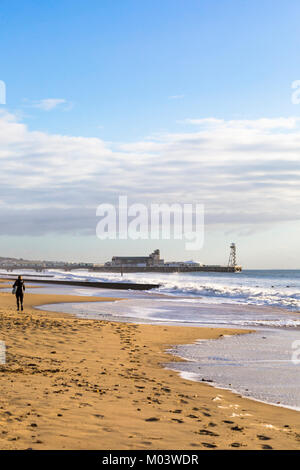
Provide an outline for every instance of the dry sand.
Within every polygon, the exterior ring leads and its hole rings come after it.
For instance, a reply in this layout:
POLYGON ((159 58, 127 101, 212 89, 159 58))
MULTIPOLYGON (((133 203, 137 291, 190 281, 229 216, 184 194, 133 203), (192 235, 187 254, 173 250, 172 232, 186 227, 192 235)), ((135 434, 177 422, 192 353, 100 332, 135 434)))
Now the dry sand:
POLYGON ((16 312, 14 296, 1 292, 0 297, 0 339, 5 341, 7 349, 7 364, 0 366, 0 449, 164 449, 300 449, 300 413, 246 399, 227 391, 217 389, 206 384, 183 380, 177 373, 163 368, 163 363, 180 360, 166 353, 166 349, 175 344, 191 343, 200 338, 217 338, 222 334, 238 334, 239 330, 140 325, 81 319, 68 315, 36 310, 32 306, 57 302, 100 301, 96 296, 92 298, 55 295, 25 294, 25 312, 16 312))

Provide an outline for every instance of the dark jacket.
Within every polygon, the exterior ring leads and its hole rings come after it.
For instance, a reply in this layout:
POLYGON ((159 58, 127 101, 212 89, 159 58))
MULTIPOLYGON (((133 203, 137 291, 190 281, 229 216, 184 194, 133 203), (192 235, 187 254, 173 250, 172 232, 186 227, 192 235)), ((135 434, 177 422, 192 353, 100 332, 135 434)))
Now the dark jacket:
POLYGON ((23 293, 25 290, 25 285, 23 280, 21 279, 17 279, 14 284, 13 287, 16 288, 16 295, 19 296, 23 295, 23 293))

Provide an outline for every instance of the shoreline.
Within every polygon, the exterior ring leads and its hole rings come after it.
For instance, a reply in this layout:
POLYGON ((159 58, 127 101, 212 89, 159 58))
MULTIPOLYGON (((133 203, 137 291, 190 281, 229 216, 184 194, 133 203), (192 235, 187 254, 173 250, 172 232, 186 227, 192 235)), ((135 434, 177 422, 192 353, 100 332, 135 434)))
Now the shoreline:
MULTIPOLYGON (((276 403, 273 403, 258 399, 254 397, 244 395, 240 392, 239 391, 232 388, 223 386, 214 382, 210 383, 211 382, 204 382, 206 381, 202 382, 206 384, 209 386, 213 387, 218 390, 225 390, 237 395, 243 398, 244 399, 256 401, 256 402, 276 407, 283 408, 293 411, 298 412, 300 412, 300 408, 276 403)), ((177 371, 174 369, 168 369, 171 370, 175 370, 180 376, 183 380, 188 380, 199 383, 199 380, 194 379, 191 377, 189 378, 188 376, 196 375, 196 374, 189 372, 177 371)), ((181 359, 185 360, 184 358, 181 359)), ((300 449, 300 444, 299 447, 300 449)))
POLYGON ((174 345, 191 343, 199 339, 215 339, 224 334, 246 334, 246 330, 152 325, 141 325, 82 319, 69 314, 47 312, 33 307, 49 303, 61 303, 64 296, 66 302, 116 300, 120 299, 34 294, 26 294, 24 315, 15 311, 14 298, 10 293, 0 293, 1 340, 7 343, 7 364, 0 367, 0 381, 3 392, 0 402, 0 414, 2 433, 0 429, 0 449, 209 449, 268 449, 300 449, 300 416, 298 411, 259 402, 204 383, 181 378, 179 373, 165 368, 164 363, 183 361, 165 351, 174 345), (33 390, 36 398, 33 404, 32 394, 33 390))

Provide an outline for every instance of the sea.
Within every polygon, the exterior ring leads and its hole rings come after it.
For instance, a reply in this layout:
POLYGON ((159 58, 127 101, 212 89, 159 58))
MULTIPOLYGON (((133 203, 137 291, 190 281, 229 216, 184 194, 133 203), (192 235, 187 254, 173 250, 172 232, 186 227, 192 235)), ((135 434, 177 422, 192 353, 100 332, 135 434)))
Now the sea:
MULTIPOLYGON (((39 293, 59 293, 92 296, 108 296, 118 298, 118 302, 80 303, 46 305, 47 310, 58 311, 74 314, 82 318, 88 318, 127 322, 201 327, 232 328, 253 331, 248 334, 232 336, 226 335, 216 340, 199 340, 189 345, 174 346, 169 352, 185 359, 185 362, 174 362, 164 365, 186 379, 205 382, 218 388, 228 389, 243 396, 256 400, 300 411, 300 270, 244 270, 239 273, 207 273, 203 272, 183 273, 123 273, 100 273, 81 270, 68 272, 56 270, 49 270, 43 274, 54 279, 67 280, 137 282, 160 284, 159 288, 146 291, 98 289, 89 287, 40 285, 39 293)), ((35 275, 24 270, 23 274, 35 275)))

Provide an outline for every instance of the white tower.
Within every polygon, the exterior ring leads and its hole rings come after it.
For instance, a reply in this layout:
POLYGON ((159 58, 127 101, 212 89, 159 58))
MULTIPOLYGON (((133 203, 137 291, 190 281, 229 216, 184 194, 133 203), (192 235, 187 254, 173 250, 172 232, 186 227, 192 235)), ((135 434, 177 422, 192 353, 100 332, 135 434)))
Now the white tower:
POLYGON ((235 243, 231 243, 230 248, 230 253, 228 265, 230 267, 235 267, 236 265, 236 247, 235 243))

